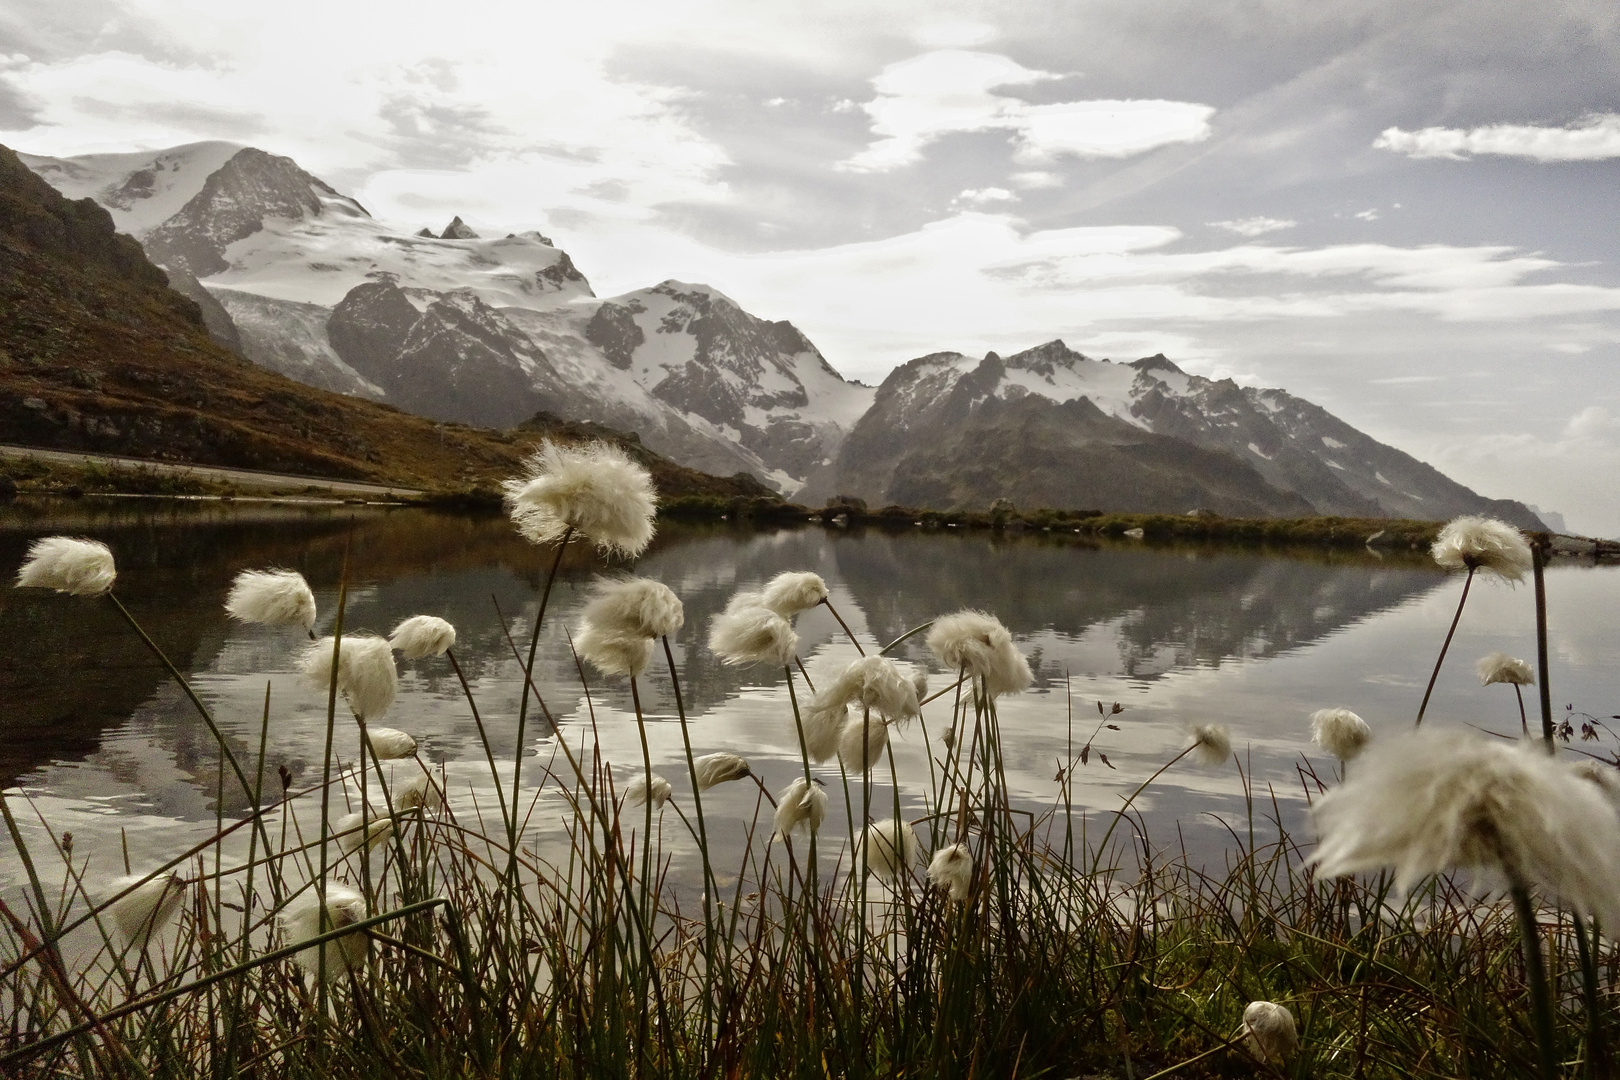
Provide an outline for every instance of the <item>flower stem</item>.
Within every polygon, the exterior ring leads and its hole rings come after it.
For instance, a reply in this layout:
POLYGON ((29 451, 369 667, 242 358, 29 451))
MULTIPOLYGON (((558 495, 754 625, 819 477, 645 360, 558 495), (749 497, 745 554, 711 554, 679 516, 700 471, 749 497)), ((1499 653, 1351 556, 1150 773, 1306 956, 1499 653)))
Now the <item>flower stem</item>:
POLYGON ((1527 888, 1515 880, 1510 889, 1519 924, 1531 998, 1532 1018, 1536 1032, 1541 1080, 1557 1080, 1558 1074, 1554 1023, 1549 989, 1541 952, 1539 932, 1530 896, 1527 888))
POLYGON ((1467 575, 1459 603, 1430 678, 1418 712, 1414 727, 1420 726, 1441 668, 1463 611, 1476 570, 1474 566, 1470 566, 1467 575))
POLYGON ((1540 541, 1532 545, 1532 557, 1537 637, 1538 686, 1542 717, 1543 737, 1549 752, 1553 751, 1554 733, 1551 709, 1550 686, 1548 675, 1548 638, 1544 568, 1546 561, 1546 552, 1540 541))

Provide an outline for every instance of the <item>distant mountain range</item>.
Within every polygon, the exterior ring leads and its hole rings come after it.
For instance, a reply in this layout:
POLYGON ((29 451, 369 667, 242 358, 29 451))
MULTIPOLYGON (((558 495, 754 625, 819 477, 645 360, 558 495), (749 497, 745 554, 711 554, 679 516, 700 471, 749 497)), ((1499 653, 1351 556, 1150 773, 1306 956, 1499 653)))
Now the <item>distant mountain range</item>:
POLYGON ((255 362, 315 386, 388 403, 432 419, 506 428, 543 412, 635 431, 647 446, 693 468, 716 474, 753 472, 788 497, 811 503, 838 494, 921 507, 982 506, 1001 496, 1024 505, 1259 516, 1334 514, 1437 519, 1468 512, 1491 513, 1531 528, 1541 522, 1520 503, 1487 499, 1284 390, 1244 388, 1187 374, 1161 355, 1126 364, 1088 358, 1057 341, 1005 358, 938 353, 901 365, 876 389, 842 378, 793 324, 757 318, 711 287, 672 281, 602 300, 566 253, 537 231, 485 239, 457 218, 437 232, 392 229, 287 157, 209 141, 157 152, 58 158, 19 155, 27 166, 70 198, 94 198, 201 309, 211 336, 255 362))

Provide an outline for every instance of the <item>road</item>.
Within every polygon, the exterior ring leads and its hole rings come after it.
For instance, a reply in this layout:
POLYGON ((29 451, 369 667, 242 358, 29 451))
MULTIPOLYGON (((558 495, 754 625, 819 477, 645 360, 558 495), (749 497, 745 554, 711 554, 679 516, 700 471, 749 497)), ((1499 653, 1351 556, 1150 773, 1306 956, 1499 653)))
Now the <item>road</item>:
POLYGON ((95 464, 108 467, 145 469, 166 475, 182 476, 249 487, 277 489, 297 489, 316 487, 334 494, 390 498, 422 495, 422 491, 410 488, 226 467, 161 462, 121 456, 44 449, 0 444, 0 458, 30 458, 62 464, 95 464))

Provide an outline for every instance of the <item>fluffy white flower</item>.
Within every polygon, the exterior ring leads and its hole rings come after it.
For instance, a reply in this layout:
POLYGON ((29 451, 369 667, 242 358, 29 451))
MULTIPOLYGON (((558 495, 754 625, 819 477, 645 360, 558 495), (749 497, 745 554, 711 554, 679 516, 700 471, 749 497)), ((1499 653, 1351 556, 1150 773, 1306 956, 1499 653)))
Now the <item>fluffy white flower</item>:
POLYGON ((672 786, 669 781, 655 773, 651 777, 650 786, 646 772, 641 772, 626 786, 626 797, 629 805, 643 805, 647 800, 650 787, 653 806, 661 808, 672 796, 672 786))
POLYGON ((456 632, 453 625, 439 616, 417 615, 406 619, 396 626, 390 635, 390 645, 402 654, 404 659, 414 661, 430 656, 442 656, 456 643, 456 632))
POLYGON ((798 647, 798 637, 787 619, 763 606, 742 605, 734 608, 730 607, 713 621, 708 641, 709 648, 727 665, 736 665, 765 662, 783 666, 790 662, 798 647))
POLYGON ((49 588, 59 592, 80 596, 95 596, 104 594, 112 588, 116 577, 116 569, 113 557, 106 545, 97 541, 59 536, 38 539, 29 548, 26 560, 17 573, 15 585, 19 587, 49 588))
POLYGON ((405 811, 420 807, 428 812, 437 812, 443 809, 445 805, 444 793, 435 780, 427 772, 421 772, 399 789, 399 793, 393 798, 396 810, 405 811))
POLYGON ((965 843, 956 843, 942 848, 935 852, 926 871, 929 882, 946 891, 952 901, 965 901, 968 895, 971 882, 973 867, 970 851, 965 843))
POLYGON ((1318 799, 1313 814, 1321 840, 1313 860, 1320 873, 1331 877, 1387 867, 1395 871, 1397 887, 1407 891, 1427 875, 1464 867, 1507 876, 1508 881, 1537 886, 1574 910, 1620 925, 1620 817, 1601 788, 1531 743, 1515 744, 1444 730, 1423 730, 1371 745, 1345 783, 1318 799))
POLYGON ((639 676, 645 669, 653 656, 654 638, 620 633, 602 625, 585 621, 574 638, 574 647, 581 657, 605 674, 639 676))
POLYGON ((808 782, 801 776, 793 781, 779 795, 773 822, 776 838, 785 839, 791 832, 803 826, 811 833, 817 832, 825 817, 828 800, 827 792, 819 782, 808 782))
POLYGON ((1502 683, 1524 686, 1534 684, 1535 680, 1534 674, 1529 663, 1502 652, 1494 652, 1478 660, 1476 669, 1482 685, 1502 683))
POLYGON ((847 718, 839 737, 837 751, 840 760, 848 771, 865 773, 880 761, 888 744, 888 726, 879 715, 852 708, 847 711, 847 718))
POLYGON ((766 584, 759 594, 759 604, 785 618, 791 619, 795 614, 818 605, 827 599, 829 591, 823 579, 813 572, 799 572, 789 571, 777 575, 766 584))
POLYGON ((341 817, 332 826, 333 835, 337 838, 340 849, 344 854, 350 854, 364 847, 373 851, 388 841, 393 831, 393 820, 385 815, 380 816, 374 811, 367 811, 364 829, 362 831, 362 813, 357 811, 341 817))
MULTIPOLYGON (((337 686, 353 712, 367 721, 381 717, 393 703, 397 692, 398 677, 389 640, 373 635, 358 634, 343 636, 338 663, 337 686)), ((334 637, 324 637, 306 646, 300 662, 300 670, 307 683, 315 689, 324 690, 331 685, 334 637)))
POLYGON ((593 588, 592 597, 582 613, 583 622, 596 624, 609 633, 654 638, 675 634, 684 625, 684 612, 682 603, 673 591, 661 582, 644 578, 600 579, 593 588))
POLYGON ((1316 710, 1310 717, 1313 740, 1324 750, 1343 761, 1351 760, 1361 753, 1371 738, 1371 729, 1362 718, 1350 710, 1338 708, 1316 710))
POLYGON ((919 667, 912 670, 911 677, 914 691, 919 703, 927 697, 928 685, 927 671, 919 667))
POLYGON ((415 754, 417 746, 416 740, 409 734, 393 728, 368 726, 366 736, 372 755, 379 760, 391 760, 409 757, 415 754))
MULTIPOLYGON (((365 899, 354 889, 337 882, 328 882, 326 889, 326 926, 322 926, 319 900, 313 886, 297 901, 287 907, 280 915, 280 922, 289 944, 295 944, 362 921, 365 917, 365 899)), ((321 966, 321 954, 324 950, 326 974, 329 980, 339 978, 348 970, 356 969, 364 964, 368 949, 368 939, 362 932, 340 936, 318 947, 312 946, 296 954, 295 960, 310 976, 317 976, 321 966)))
POLYGON ((893 880, 902 871, 915 864, 919 858, 920 844, 911 825, 892 819, 885 819, 867 826, 857 843, 855 852, 856 866, 864 856, 868 872, 887 880, 893 880))
POLYGON ((285 569, 243 571, 237 575, 225 602, 225 609, 230 616, 242 622, 269 625, 298 626, 309 632, 314 628, 317 615, 316 601, 306 579, 297 571, 285 569))
MULTIPOLYGON (((142 945, 172 918, 185 896, 185 885, 179 874, 173 872, 159 875, 141 884, 128 894, 114 903, 110 909, 113 920, 124 937, 133 944, 142 945)), ((110 883, 110 892, 115 895, 139 881, 145 875, 130 875, 117 878, 110 883)))
POLYGON ((927 637, 928 647, 945 667, 953 672, 965 669, 970 675, 980 678, 992 696, 1021 692, 1031 684, 1033 676, 1026 660, 1013 644, 1010 633, 997 618, 981 611, 964 610, 936 619, 927 637))
POLYGON ((630 557, 641 554, 653 537, 657 498, 649 473, 615 445, 598 442, 580 446, 566 447, 547 441, 527 460, 524 475, 503 483, 508 513, 520 532, 534 544, 556 541, 570 528, 596 543, 601 549, 630 557))
POLYGON ((1244 1009, 1243 1027, 1249 1049, 1255 1056, 1268 1063, 1280 1065, 1297 1050, 1299 1043, 1294 1017, 1286 1007, 1269 1001, 1253 1001, 1244 1009))
POLYGON ((724 752, 718 752, 695 759, 693 765, 699 791, 707 790, 719 784, 752 775, 748 761, 737 755, 724 752))
POLYGON ((916 683, 893 661, 881 656, 868 656, 852 662, 814 696, 801 713, 807 750, 814 761, 824 761, 838 751, 844 739, 852 739, 846 762, 858 762, 863 756, 859 750, 861 735, 849 736, 846 725, 860 722, 860 711, 851 719, 851 709, 872 711, 872 728, 881 728, 887 723, 904 723, 919 714, 916 683))
POLYGON ((1452 520, 1441 531, 1431 549, 1432 556, 1441 567, 1454 570, 1475 568, 1490 571, 1510 582, 1520 581, 1533 567, 1533 555, 1521 532, 1516 528, 1498 520, 1473 516, 1464 516, 1452 520))
POLYGON ((1190 725, 1188 731, 1191 741, 1192 754, 1197 762, 1208 767, 1217 767, 1225 763, 1232 753, 1229 733, 1223 725, 1190 725))

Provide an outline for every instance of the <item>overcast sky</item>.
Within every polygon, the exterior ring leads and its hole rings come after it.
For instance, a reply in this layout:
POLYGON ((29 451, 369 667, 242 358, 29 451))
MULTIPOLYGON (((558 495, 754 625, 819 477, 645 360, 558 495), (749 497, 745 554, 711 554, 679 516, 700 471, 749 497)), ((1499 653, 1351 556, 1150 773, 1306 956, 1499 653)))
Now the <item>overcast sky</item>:
POLYGON ((1063 0, 992 3, 792 3, 757 0, 560 3, 150 0, 0 0, 0 143, 43 155, 148 148, 221 137, 289 155, 387 220, 440 227, 455 213, 490 231, 537 227, 557 239, 604 296, 672 278, 715 284, 756 315, 793 320, 844 374, 874 383, 896 364, 935 350, 1012 351, 1058 337, 1089 354, 1126 360, 1161 351, 1193 372, 1290 389, 1481 491, 1563 512, 1575 529, 1620 535, 1620 8, 1615 2, 1063 0))

